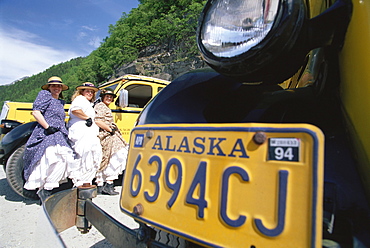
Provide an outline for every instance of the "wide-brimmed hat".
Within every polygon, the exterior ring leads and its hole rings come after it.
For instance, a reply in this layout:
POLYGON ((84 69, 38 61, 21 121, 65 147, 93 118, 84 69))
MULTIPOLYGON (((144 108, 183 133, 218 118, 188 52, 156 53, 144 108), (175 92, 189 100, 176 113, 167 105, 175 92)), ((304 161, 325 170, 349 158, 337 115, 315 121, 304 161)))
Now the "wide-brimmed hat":
POLYGON ((112 95, 115 99, 117 96, 113 91, 111 88, 104 88, 106 89, 102 89, 100 95, 101 99, 102 98, 106 95, 112 95))
POLYGON ((53 76, 48 79, 48 83, 44 85, 41 87, 43 90, 47 90, 50 84, 51 86, 51 84, 58 85, 62 85, 62 91, 68 90, 69 88, 68 86, 62 83, 62 79, 61 78, 56 76, 53 76))
POLYGON ((94 90, 96 93, 98 90, 98 89, 94 84, 89 82, 86 82, 81 85, 76 87, 76 90, 89 89, 94 90))

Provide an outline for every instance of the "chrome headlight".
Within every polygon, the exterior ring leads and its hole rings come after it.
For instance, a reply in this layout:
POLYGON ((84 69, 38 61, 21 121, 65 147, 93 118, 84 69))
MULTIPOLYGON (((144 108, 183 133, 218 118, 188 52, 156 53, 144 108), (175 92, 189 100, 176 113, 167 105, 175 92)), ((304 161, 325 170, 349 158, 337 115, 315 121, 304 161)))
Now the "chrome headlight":
POLYGON ((207 50, 216 56, 229 58, 234 57, 249 50, 263 40, 271 30, 275 19, 277 18, 279 0, 271 1, 266 1, 260 0, 252 2, 253 1, 243 1, 225 0, 223 1, 218 1, 214 4, 210 6, 209 10, 206 15, 205 15, 201 32, 202 43, 207 50))
MULTIPOLYGON (((334 30, 332 18, 336 16, 332 14, 327 17, 317 17, 311 26, 304 0, 209 0, 206 5, 201 15, 197 36, 197 43, 204 59, 212 68, 223 74, 239 78, 245 81, 254 82, 279 83, 294 74, 301 66, 308 52, 315 47, 328 43, 327 39, 332 39, 334 30), (316 31, 311 28, 324 28, 324 32, 319 32, 315 35, 326 37, 320 40, 311 37, 316 31), (316 24, 322 22, 322 26, 315 27, 316 24)), ((337 0, 337 2, 344 2, 348 0, 337 0)), ((338 19, 341 15, 337 13, 338 19)))

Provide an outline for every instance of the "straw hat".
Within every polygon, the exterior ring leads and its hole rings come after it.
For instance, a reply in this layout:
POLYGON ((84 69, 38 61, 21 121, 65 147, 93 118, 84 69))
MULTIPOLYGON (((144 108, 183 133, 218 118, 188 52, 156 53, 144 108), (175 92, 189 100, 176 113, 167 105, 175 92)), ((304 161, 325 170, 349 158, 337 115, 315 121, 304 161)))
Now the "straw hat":
POLYGON ((117 96, 113 91, 111 88, 104 88, 106 89, 102 89, 100 95, 101 99, 102 98, 106 95, 112 95, 115 99, 117 96))
POLYGON ((62 85, 62 91, 68 90, 69 88, 68 86, 62 83, 62 79, 61 78, 56 76, 53 76, 48 79, 48 83, 44 85, 41 87, 43 90, 47 90, 50 84, 51 86, 51 84, 58 85, 62 85))
POLYGON ((77 87, 76 86, 76 90, 89 89, 94 90, 96 93, 98 90, 97 86, 96 88, 94 84, 89 82, 86 82, 81 85, 77 87))

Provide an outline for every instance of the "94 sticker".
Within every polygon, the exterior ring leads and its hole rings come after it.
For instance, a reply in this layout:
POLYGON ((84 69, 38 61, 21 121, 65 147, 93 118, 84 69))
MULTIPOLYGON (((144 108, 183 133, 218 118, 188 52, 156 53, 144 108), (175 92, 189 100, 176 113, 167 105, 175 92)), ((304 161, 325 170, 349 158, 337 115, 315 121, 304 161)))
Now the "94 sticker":
POLYGON ((286 161, 297 162, 299 161, 300 145, 300 139, 294 138, 270 138, 269 140, 268 153, 268 160, 286 161))

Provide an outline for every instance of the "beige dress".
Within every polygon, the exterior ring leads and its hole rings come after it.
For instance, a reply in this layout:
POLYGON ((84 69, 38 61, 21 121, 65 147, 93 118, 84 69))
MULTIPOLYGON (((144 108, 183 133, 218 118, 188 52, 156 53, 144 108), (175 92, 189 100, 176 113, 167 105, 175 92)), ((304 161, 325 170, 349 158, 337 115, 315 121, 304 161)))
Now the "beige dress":
POLYGON ((102 160, 101 164, 96 176, 96 181, 98 185, 102 185, 105 181, 109 180, 113 180, 117 179, 120 174, 122 174, 126 166, 126 162, 128 150, 128 146, 121 134, 119 130, 113 120, 113 116, 110 108, 106 106, 103 102, 97 103, 94 108, 95 110, 95 119, 103 122, 112 128, 116 127, 116 132, 112 135, 108 132, 100 128, 98 137, 99 137, 101 144, 103 153, 102 160))

